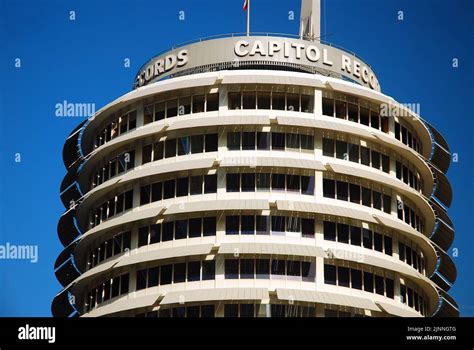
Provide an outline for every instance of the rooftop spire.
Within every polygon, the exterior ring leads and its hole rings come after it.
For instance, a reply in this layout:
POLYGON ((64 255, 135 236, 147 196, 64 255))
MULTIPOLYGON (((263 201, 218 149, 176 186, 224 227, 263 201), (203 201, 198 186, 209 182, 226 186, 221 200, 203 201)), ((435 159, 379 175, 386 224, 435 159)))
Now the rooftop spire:
POLYGON ((313 41, 319 40, 320 36, 320 0, 302 0, 301 5, 300 28, 300 38, 313 41))

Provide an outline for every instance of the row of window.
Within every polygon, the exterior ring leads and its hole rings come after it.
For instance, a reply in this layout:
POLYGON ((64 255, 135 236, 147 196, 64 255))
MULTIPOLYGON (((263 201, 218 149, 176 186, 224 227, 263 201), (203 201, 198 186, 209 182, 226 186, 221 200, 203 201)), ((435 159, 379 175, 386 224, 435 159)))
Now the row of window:
POLYGON ((214 111, 219 109, 219 93, 213 93, 211 94, 202 94, 198 95, 175 98, 149 105, 144 107, 144 124, 146 125, 150 123, 165 119, 183 115, 214 111))
POLYGON ((381 117, 379 111, 373 108, 369 108, 368 104, 366 105, 359 103, 356 98, 352 101, 345 101, 326 97, 322 97, 322 114, 326 116, 334 117, 362 124, 387 133, 389 132, 389 119, 386 117, 381 117))
POLYGON ((401 164, 401 162, 397 161, 396 162, 396 175, 397 179, 401 180, 406 184, 418 191, 422 192, 422 183, 416 171, 415 173, 406 166, 401 164))
POLYGON ((289 175, 272 173, 228 173, 226 176, 226 188, 227 192, 249 192, 274 190, 275 191, 283 191, 294 192, 309 195, 314 195, 315 184, 315 180, 314 176, 289 175))
POLYGON ((140 227, 138 231, 138 247, 161 242, 190 238, 200 237, 215 236, 216 234, 216 217, 205 217, 203 218, 195 218, 164 222, 161 224, 155 224, 153 225, 140 227))
POLYGON ((292 133, 272 132, 227 132, 227 148, 230 150, 281 150, 289 149, 310 150, 314 150, 314 135, 309 135, 292 133))
POLYGON ((120 295, 127 294, 129 291, 129 274, 127 273, 122 275, 106 281, 100 284, 94 288, 87 294, 85 306, 86 312, 90 311, 102 303, 112 298, 114 298, 120 295))
MULTIPOLYGON (((215 310, 215 305, 207 305, 182 306, 137 314, 135 317, 157 318, 166 318, 170 317, 175 318, 211 318, 216 317, 215 310)), ((270 304, 270 314, 265 317, 292 318, 299 318, 316 317, 316 307, 304 306, 296 304, 270 304)), ((259 317, 258 312, 261 306, 260 304, 224 304, 224 317, 259 317)), ((364 317, 359 313, 342 311, 338 310, 324 309, 324 317, 364 317)))
POLYGON ((104 128, 101 131, 95 138, 95 147, 98 147, 131 130, 136 128, 137 111, 135 110, 127 113, 116 119, 110 123, 104 128))
POLYGON ((275 110, 313 113, 313 95, 286 92, 266 91, 245 91, 243 92, 229 92, 228 97, 228 107, 230 110, 253 109, 275 110))
POLYGON ((100 206, 96 208, 94 212, 90 222, 91 228, 96 226, 114 216, 132 208, 133 206, 133 190, 129 190, 129 191, 113 197, 105 202, 100 206))
POLYGON ((336 140, 328 138, 323 138, 323 156, 334 157, 372 167, 379 170, 389 173, 390 171, 390 160, 389 156, 374 150, 369 149, 369 148, 344 141, 336 140))
POLYGON ((215 279, 215 260, 210 260, 208 261, 196 261, 163 265, 140 270, 137 271, 136 290, 141 290, 146 288, 155 287, 159 285, 168 285, 174 283, 180 283, 198 281, 211 280, 215 279))
POLYGON ((243 215, 239 216, 226 216, 226 235, 271 235, 269 234, 282 236, 286 235, 290 236, 299 235, 303 237, 314 238, 315 232, 315 221, 316 220, 296 217, 273 216, 249 215, 243 215))
POLYGON ((197 135, 182 137, 175 139, 166 139, 166 141, 160 141, 143 147, 142 152, 142 164, 145 164, 154 161, 160 160, 164 158, 169 158, 177 156, 207 152, 216 152, 218 148, 218 134, 207 134, 205 135, 197 135))
POLYGON ((196 195, 212 193, 217 193, 217 175, 213 175, 200 175, 167 180, 143 186, 141 186, 140 193, 140 205, 142 205, 166 199, 191 195, 196 195))
POLYGON ((227 259, 225 262, 225 279, 277 279, 279 280, 284 279, 297 281, 314 282, 316 268, 315 263, 298 261, 270 259, 227 259))
POLYGON ((369 229, 338 223, 328 221, 324 221, 323 227, 324 235, 324 239, 330 241, 336 241, 340 243, 350 244, 356 246, 362 247, 384 253, 391 256, 393 252, 393 244, 392 237, 378 233, 369 229))
POLYGON ((96 248, 89 252, 88 257, 88 267, 91 268, 97 265, 103 261, 109 258, 131 249, 131 231, 122 232, 115 235, 107 241, 103 242, 96 248))
POLYGON ((389 278, 365 271, 357 269, 339 266, 324 264, 324 280, 326 284, 337 285, 341 287, 347 287, 365 291, 371 293, 375 293, 390 298, 394 299, 394 280, 389 278))
POLYGON ((127 170, 133 169, 135 166, 135 151, 134 150, 127 152, 123 153, 107 162, 104 166, 98 169, 94 174, 92 178, 91 189, 118 175, 123 173, 127 170))
POLYGON ((416 152, 421 153, 421 144, 415 134, 410 132, 409 130, 399 123, 395 121, 395 138, 416 151, 416 152))
POLYGON ((398 219, 399 219, 410 225, 415 229, 420 232, 423 233, 424 229, 424 220, 415 212, 416 211, 403 202, 397 201, 397 215, 398 219))
POLYGON ((382 210, 386 213, 391 214, 391 196, 382 193, 359 185, 342 181, 324 178, 323 181, 323 193, 324 197, 347 201, 380 210, 382 210))
POLYGON ((422 274, 425 268, 425 263, 424 259, 421 255, 416 248, 412 248, 400 242, 399 243, 399 259, 404 262, 416 269, 422 274))
POLYGON ((408 306, 413 308, 418 311, 424 316, 428 311, 428 305, 426 300, 418 293, 412 289, 408 287, 403 284, 400 284, 400 301, 404 304, 408 305, 408 306))
POLYGON ((151 311, 144 313, 136 314, 135 317, 139 317, 154 318, 158 317, 163 318, 201 318, 211 318, 215 317, 215 306, 211 304, 212 305, 179 306, 181 307, 167 308, 160 308, 160 310, 155 311, 151 311))

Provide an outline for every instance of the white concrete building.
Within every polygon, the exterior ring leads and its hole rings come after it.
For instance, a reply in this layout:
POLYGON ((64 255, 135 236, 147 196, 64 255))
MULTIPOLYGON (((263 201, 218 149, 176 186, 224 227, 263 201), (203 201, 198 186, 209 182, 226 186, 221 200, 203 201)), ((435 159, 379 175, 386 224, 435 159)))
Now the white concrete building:
POLYGON ((455 265, 446 252, 454 238, 454 229, 445 209, 451 205, 452 190, 445 175, 451 159, 447 142, 430 124, 382 92, 373 68, 352 53, 319 41, 302 30, 301 37, 256 35, 240 35, 198 40, 169 50, 151 59, 137 74, 133 90, 104 107, 73 131, 65 143, 63 155, 68 172, 61 186, 61 198, 66 208, 58 224, 58 235, 65 248, 56 261, 56 275, 64 288, 55 298, 51 308, 54 316, 236 317, 367 316, 458 316, 458 306, 447 293, 456 277, 455 265))

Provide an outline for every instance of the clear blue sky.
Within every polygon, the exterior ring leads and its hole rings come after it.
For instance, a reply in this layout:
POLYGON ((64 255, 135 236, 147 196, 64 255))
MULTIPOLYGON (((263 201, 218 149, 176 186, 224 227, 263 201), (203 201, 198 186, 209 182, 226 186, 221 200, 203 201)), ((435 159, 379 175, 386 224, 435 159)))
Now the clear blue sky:
MULTIPOLYGON (((67 135, 82 119, 55 117, 55 105, 63 101, 93 103, 99 108, 130 90, 136 70, 154 54, 177 43, 215 34, 245 31, 245 18, 242 9, 243 0, 178 0, 174 1, 144 0, 87 1, 83 0, 0 0, 0 162, 0 243, 39 245, 39 261, 35 265, 27 261, 0 260, 0 316, 49 316, 51 299, 61 288, 53 273, 54 260, 62 248, 56 234, 57 221, 64 209, 59 199, 59 187, 65 172, 62 160, 62 147, 67 135), (124 58, 131 58, 131 68, 123 68, 124 58), (14 153, 21 153, 21 163, 14 163, 14 153), (70 10, 76 11, 76 21, 69 21, 70 10), (15 58, 21 58, 21 68, 14 68, 15 58), (185 11, 185 21, 178 20, 179 11, 185 11)), ((451 165, 448 174, 454 189, 454 200, 450 213, 456 228, 454 247, 459 247, 459 257, 455 258, 458 269, 458 279, 451 293, 459 303, 463 316, 474 316, 474 279, 472 218, 473 212, 473 124, 472 107, 474 2, 470 0, 384 0, 321 0, 328 4, 323 14, 323 34, 328 34, 327 40, 356 52, 373 66, 377 73, 384 92, 405 103, 420 103, 422 116, 436 126, 449 142, 452 151, 459 153, 459 162, 451 165), (453 56, 459 59, 459 68, 453 69, 451 65, 453 56), (397 21, 397 13, 404 10, 404 21, 397 21)), ((300 1, 295 0, 252 0, 252 31, 265 32, 298 33, 300 1), (295 11, 295 21, 288 20, 288 11, 295 11)))

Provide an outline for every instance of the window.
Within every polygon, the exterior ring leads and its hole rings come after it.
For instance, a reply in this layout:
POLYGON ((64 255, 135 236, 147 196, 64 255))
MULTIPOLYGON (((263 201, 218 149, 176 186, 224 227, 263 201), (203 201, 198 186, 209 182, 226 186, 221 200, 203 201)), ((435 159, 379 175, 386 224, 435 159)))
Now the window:
POLYGON ((392 238, 386 235, 384 237, 384 242, 385 254, 390 255, 391 257, 392 253, 392 238))
POLYGON ((381 193, 376 191, 372 191, 373 203, 373 207, 376 209, 381 210, 382 208, 382 202, 381 193))
POLYGON ((336 143, 336 158, 340 159, 347 160, 347 142, 337 140, 336 143))
POLYGON ((164 187, 163 199, 167 199, 175 197, 175 179, 171 180, 164 181, 163 185, 164 187))
POLYGON ((125 210, 131 209, 133 206, 133 190, 132 190, 125 192, 125 210))
POLYGON ((350 161, 358 163, 359 161, 359 146, 351 143, 348 144, 349 152, 349 159, 350 161))
POLYGON ((224 307, 224 317, 238 317, 239 307, 239 305, 237 304, 226 304, 224 307))
POLYGON ((360 204, 361 194, 360 195, 361 190, 359 185, 351 184, 349 186, 350 196, 350 200, 353 204, 354 203, 360 204))
POLYGON ((256 109, 256 92, 244 92, 243 95, 243 109, 256 109))
POLYGON ((313 150, 314 148, 314 136, 312 135, 301 135, 301 149, 308 150, 313 150))
POLYGON ((198 153, 202 153, 204 150, 204 136, 202 135, 194 135, 190 137, 191 147, 191 153, 195 154, 198 153))
POLYGON ((239 92, 235 92, 237 93, 229 93, 228 97, 229 99, 229 109, 233 110, 237 110, 241 109, 241 93, 239 92))
POLYGON ((272 95, 272 109, 275 110, 285 110, 285 95, 284 93, 280 93, 274 92, 272 95))
POLYGON ((120 294, 124 294, 128 293, 129 289, 129 274, 125 274, 120 277, 121 280, 120 285, 120 294))
POLYGON ((362 188, 362 205, 366 206, 371 207, 371 190, 367 188, 363 187, 362 188))
POLYGON ((359 270, 351 269, 351 286, 352 288, 361 290, 362 288, 362 272, 359 270))
POLYGON ((280 276, 284 276, 285 274, 285 270, 286 262, 283 260, 272 260, 271 263, 271 274, 273 275, 280 276))
POLYGON ((356 104, 349 103, 348 106, 348 120, 354 122, 358 122, 358 105, 356 104))
POLYGON ((289 133, 287 134, 286 135, 286 147, 288 148, 299 149, 300 147, 300 136, 299 134, 289 133))
POLYGON ((380 276, 376 275, 375 276, 375 290, 377 294, 384 295, 384 278, 380 276))
POLYGON ((202 186, 203 180, 202 176, 191 176, 190 179, 190 194, 193 195, 202 194, 202 186))
POLYGON ((301 190, 302 194, 309 195, 314 195, 315 181, 315 180, 314 176, 301 176, 301 190))
POLYGON ((270 261, 267 259, 257 259, 256 262, 256 278, 259 279, 267 279, 269 278, 270 270, 270 261))
POLYGON ((205 175, 204 182, 204 192, 205 194, 210 193, 216 193, 217 191, 217 175, 205 175))
POLYGON ((190 144, 189 137, 182 137, 177 140, 178 149, 178 156, 190 154, 190 144))
POLYGON ((370 166, 370 149, 366 147, 361 146, 360 148, 361 158, 361 164, 368 166, 370 166))
POLYGON ((384 194, 383 197, 383 211, 386 213, 390 214, 391 212, 391 197, 387 195, 384 194))
POLYGON ((270 148, 270 133, 266 132, 257 132, 257 149, 260 150, 269 150, 270 148))
POLYGON ((193 113, 200 113, 204 112, 204 106, 205 96, 203 95, 196 95, 198 96, 193 96, 193 113))
POLYGON ((255 174, 251 173, 246 173, 248 174, 242 174, 241 177, 241 188, 242 192, 254 192, 255 190, 255 174))
POLYGON ((229 150, 240 150, 240 136, 241 136, 240 132, 231 132, 227 133, 227 146, 229 150))
POLYGON ((152 244, 160 242, 161 237, 161 224, 155 224, 150 226, 150 244, 152 244))
POLYGON ((161 141, 156 143, 153 145, 153 159, 154 161, 162 159, 164 155, 164 143, 165 142, 161 141))
POLYGON ((144 226, 146 227, 141 227, 139 228, 138 243, 138 247, 145 246, 143 245, 148 245, 148 226, 144 226))
POLYGON ((387 173, 389 173, 390 169, 390 158, 386 155, 382 154, 382 170, 387 173))
POLYGON ((277 233, 284 233, 285 231, 285 218, 282 216, 271 216, 271 231, 277 233))
POLYGON ((216 152, 218 148, 218 139, 217 134, 206 134, 205 137, 205 152, 216 152))
POLYGON ((161 265, 160 278, 160 285, 164 285, 171 284, 172 282, 172 275, 173 265, 163 265, 162 267, 161 265))
POLYGON ((207 110, 208 112, 213 111, 217 111, 219 108, 219 93, 214 93, 212 94, 208 94, 207 97, 207 110))
POLYGON ((337 232, 338 242, 345 243, 349 244, 349 226, 345 224, 338 223, 337 226, 337 232))
POLYGON ((303 219, 305 218, 301 219, 302 236, 305 237, 314 237, 315 233, 315 226, 314 219, 303 219))
POLYGON ((376 251, 383 252, 383 239, 382 235, 376 232, 374 232, 374 237, 373 235, 374 241, 374 248, 376 251))
POLYGON ((271 133, 272 139, 272 149, 275 150, 284 150, 285 148, 285 133, 281 133, 273 132, 271 133))
POLYGON ((272 174, 272 190, 280 190, 284 191, 285 189, 285 175, 281 174, 272 174))
POLYGON ((376 112, 372 110, 371 111, 371 127, 376 129, 380 129, 380 125, 379 114, 376 112))
POLYGON ((336 118, 345 119, 346 119, 347 113, 347 111, 346 102, 336 100, 335 104, 336 114, 336 118))
POLYGON ((169 241, 173 240, 174 234, 174 226, 173 222, 165 222, 163 224, 162 241, 169 241))
POLYGON ((266 235, 270 234, 269 229, 270 231, 269 222, 269 217, 267 216, 261 216, 257 215, 256 218, 256 231, 257 235, 266 235))
POLYGON ((373 293, 374 285, 373 278, 373 274, 371 273, 365 272, 364 275, 364 291, 366 291, 372 293, 373 293))
POLYGON ((364 107, 360 107, 360 123, 364 125, 369 126, 369 109, 364 107))
POLYGON ((154 267, 156 268, 150 268, 148 271, 148 287, 154 287, 158 285, 159 279, 159 267, 154 267))
POLYGON ((261 92, 259 91, 257 95, 258 110, 259 109, 270 109, 271 99, 271 93, 269 92, 261 92))
POLYGON ((323 138, 323 155, 325 156, 334 157, 335 144, 333 139, 323 138))
POLYGON ((287 175, 287 190, 289 191, 293 191, 300 192, 300 177, 296 175, 287 175))
POLYGON ((380 156, 381 156, 379 152, 375 151, 372 150, 372 166, 373 168, 380 169, 380 156))
POLYGON ((240 190, 240 174, 236 173, 234 174, 226 174, 226 188, 227 192, 239 192, 240 190))
POLYGON ((327 240, 332 241, 336 241, 336 224, 333 222, 324 221, 323 227, 324 233, 324 239, 327 240))
POLYGON ((255 315, 255 308, 254 304, 241 304, 239 305, 240 311, 240 317, 254 317, 255 315))
POLYGON ((335 181, 330 179, 323 179, 323 193, 324 197, 331 198, 335 198, 335 181))
POLYGON ((226 216, 226 235, 238 235, 239 233, 239 216, 226 216))
POLYGON ((241 259, 240 262, 240 278, 243 279, 253 279, 254 277, 254 260, 252 259, 241 259))
POLYGON ((176 283, 180 283, 185 282, 186 276, 186 263, 176 263, 178 264, 174 264, 173 273, 173 282, 176 283))
POLYGON ((151 145, 147 145, 142 148, 142 164, 147 164, 145 163, 151 162, 152 156, 152 147, 151 145))
POLYGON ((155 111, 154 118, 155 116, 155 121, 161 120, 165 118, 165 102, 163 102, 155 104, 155 111))
POLYGON ((270 174, 264 173, 258 173, 260 174, 256 174, 256 180, 257 190, 269 190, 270 188, 270 174))
POLYGON ((167 139, 165 142, 165 158, 175 157, 176 155, 176 139, 167 139))
POLYGON ((215 236, 216 234, 216 218, 214 217, 205 217, 203 220, 203 236, 215 236))
POLYGON ((323 96, 322 101, 322 109, 323 115, 333 117, 334 115, 334 100, 332 99, 324 98, 323 96))
POLYGON ((202 219, 200 218, 192 218, 194 219, 189 219, 189 238, 196 237, 200 237, 201 235, 201 227, 202 219))
POLYGON ((386 278, 385 281, 386 291, 386 295, 389 299, 390 298, 394 299, 394 282, 392 279, 386 278))
POLYGON ((137 271, 137 276, 136 289, 138 290, 145 289, 147 284, 147 271, 148 270, 145 269, 137 271))
POLYGON ((254 150, 255 148, 256 143, 255 138, 255 133, 253 132, 243 132, 242 135, 242 150, 254 150))
POLYGON ((301 262, 299 261, 287 261, 287 275, 290 276, 301 276, 301 262))
POLYGON ((177 197, 187 196, 188 195, 189 179, 188 177, 184 177, 186 178, 181 178, 177 179, 177 183, 176 194, 177 197))
POLYGON ((229 259, 225 260, 225 278, 228 279, 238 279, 239 269, 239 260, 237 259, 229 259))
POLYGON ((207 261, 203 261, 202 264, 202 280, 214 280, 215 278, 215 262, 214 260, 211 260, 207 261))
POLYGON ((361 228, 353 226, 351 226, 350 229, 350 239, 351 245, 360 246, 361 246, 361 228))
POLYGON ((150 193, 150 185, 145 185, 147 186, 142 186, 140 189, 140 205, 144 205, 150 203, 150 198, 151 200, 150 193))
POLYGON ((336 284, 336 267, 331 265, 326 265, 325 263, 324 268, 324 276, 325 284, 337 285, 336 284))
POLYGON ((362 235, 363 247, 368 249, 372 249, 372 231, 368 229, 364 228, 362 230, 362 235))
POLYGON ((338 269, 338 285, 344 287, 348 287, 350 286, 349 273, 349 268, 339 266, 338 269))
POLYGON ((186 220, 178 220, 176 221, 175 222, 175 239, 183 239, 187 238, 188 221, 186 220))
POLYGON ((255 217, 252 215, 245 215, 241 216, 241 234, 246 235, 253 235, 255 230, 255 217))
POLYGON ((287 110, 290 111, 296 111, 296 112, 300 111, 300 95, 298 94, 294 94, 288 93, 287 96, 287 110))
POLYGON ((348 184, 347 182, 337 181, 337 199, 339 200, 343 200, 347 201, 348 199, 348 184))

